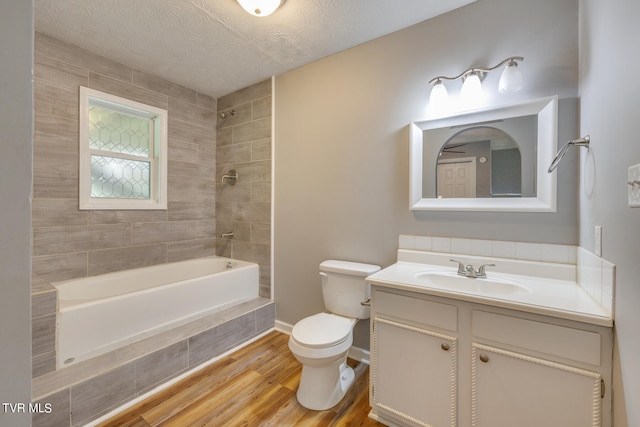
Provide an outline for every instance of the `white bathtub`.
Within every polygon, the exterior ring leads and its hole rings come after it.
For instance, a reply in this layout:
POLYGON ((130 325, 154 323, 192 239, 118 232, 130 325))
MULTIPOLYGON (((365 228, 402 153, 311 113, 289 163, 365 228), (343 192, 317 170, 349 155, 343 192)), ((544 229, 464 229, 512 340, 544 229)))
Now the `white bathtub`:
POLYGON ((189 321, 232 304, 258 297, 259 279, 259 266, 253 263, 220 257, 208 257, 129 270, 55 283, 53 285, 58 292, 57 335, 57 365, 61 368, 104 353, 151 335, 189 321))

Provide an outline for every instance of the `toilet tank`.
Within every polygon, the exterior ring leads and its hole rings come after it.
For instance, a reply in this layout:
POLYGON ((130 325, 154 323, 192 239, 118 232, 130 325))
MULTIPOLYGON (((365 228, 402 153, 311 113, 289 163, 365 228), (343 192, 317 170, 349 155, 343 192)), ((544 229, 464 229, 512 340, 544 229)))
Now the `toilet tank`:
POLYGON ((368 306, 361 305, 361 302, 370 297, 370 286, 365 280, 366 277, 380 270, 380 266, 369 264, 360 263, 336 260, 328 260, 321 263, 319 268, 321 277, 322 289, 325 307, 329 312, 348 317, 359 319, 365 319, 370 317, 370 310, 368 306))

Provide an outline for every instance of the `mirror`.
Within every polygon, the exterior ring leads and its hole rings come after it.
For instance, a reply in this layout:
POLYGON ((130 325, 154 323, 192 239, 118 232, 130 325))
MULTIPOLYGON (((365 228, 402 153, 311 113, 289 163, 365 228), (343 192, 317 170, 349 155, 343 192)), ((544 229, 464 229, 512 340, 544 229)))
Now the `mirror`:
POLYGON ((410 209, 417 210, 556 212, 556 175, 547 173, 545 167, 551 161, 557 145, 557 96, 517 104, 476 110, 436 119, 410 123, 410 209))

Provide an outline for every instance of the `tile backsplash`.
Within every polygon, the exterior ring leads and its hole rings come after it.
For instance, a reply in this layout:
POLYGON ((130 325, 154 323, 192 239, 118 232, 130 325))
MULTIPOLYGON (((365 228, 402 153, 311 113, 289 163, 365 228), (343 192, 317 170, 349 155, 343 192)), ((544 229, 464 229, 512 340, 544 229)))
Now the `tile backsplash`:
POLYGON ((407 249, 480 256, 484 256, 513 259, 569 264, 577 264, 577 247, 572 245, 534 243, 458 238, 422 236, 406 235, 399 235, 399 249, 407 249))
POLYGON ((578 278, 578 282, 589 295, 612 313, 614 312, 615 290, 615 265, 610 262, 599 257, 583 248, 579 247, 577 251, 578 278))
POLYGON ((520 242, 427 236, 405 235, 399 235, 399 249, 403 249, 454 254, 492 257, 541 262, 575 265, 577 270, 577 283, 595 300, 611 313, 614 313, 615 289, 615 265, 608 261, 601 258, 581 247, 570 245, 520 242))

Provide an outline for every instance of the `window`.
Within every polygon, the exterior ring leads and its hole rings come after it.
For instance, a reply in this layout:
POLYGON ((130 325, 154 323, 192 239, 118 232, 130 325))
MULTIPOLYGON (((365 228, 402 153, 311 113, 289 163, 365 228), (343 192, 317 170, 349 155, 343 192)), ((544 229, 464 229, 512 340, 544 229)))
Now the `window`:
POLYGON ((80 131, 79 206, 81 210, 104 209, 166 209, 167 205, 167 111, 162 109, 83 87, 80 87, 80 131))

